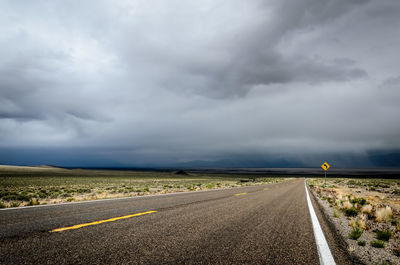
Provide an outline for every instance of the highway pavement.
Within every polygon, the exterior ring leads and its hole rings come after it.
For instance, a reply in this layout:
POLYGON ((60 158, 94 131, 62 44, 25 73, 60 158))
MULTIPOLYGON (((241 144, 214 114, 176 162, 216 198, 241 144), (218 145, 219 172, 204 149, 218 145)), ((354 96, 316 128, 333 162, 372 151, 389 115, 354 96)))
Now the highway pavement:
MULTIPOLYGON (((304 178, 282 183, 229 189, 132 198, 29 208, 5 210, 0 211, 0 264, 319 264, 319 258, 306 198, 304 178)), ((337 264, 351 264, 351 261, 334 241, 329 242, 329 236, 328 241, 337 264)))

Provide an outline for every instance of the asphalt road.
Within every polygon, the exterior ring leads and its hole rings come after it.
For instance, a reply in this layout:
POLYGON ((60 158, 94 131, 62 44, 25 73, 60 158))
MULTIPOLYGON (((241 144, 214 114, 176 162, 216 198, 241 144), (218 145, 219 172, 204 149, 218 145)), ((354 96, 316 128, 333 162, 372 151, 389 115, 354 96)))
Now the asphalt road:
MULTIPOLYGON (((307 204, 303 178, 283 183, 231 189, 160 196, 140 197, 126 199, 30 208, 0 211, 0 264, 7 264, 320 264, 307 204), (102 220, 108 221, 79 228, 73 226, 102 220), (58 232, 50 232, 56 229, 68 227, 78 228, 58 232), (138 216, 128 216, 133 214, 150 212, 154 212, 138 216), (125 219, 109 219, 125 215, 125 219)), ((342 262, 346 265, 346 258, 341 257, 342 262)))

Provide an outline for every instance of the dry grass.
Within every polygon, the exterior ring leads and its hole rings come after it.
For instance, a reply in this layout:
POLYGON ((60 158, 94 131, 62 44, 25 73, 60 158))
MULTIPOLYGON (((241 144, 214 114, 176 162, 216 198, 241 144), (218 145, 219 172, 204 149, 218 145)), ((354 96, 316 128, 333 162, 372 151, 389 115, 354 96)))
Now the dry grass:
MULTIPOLYGON (((383 248, 386 255, 396 257, 400 252, 392 251, 400 248, 400 180, 396 179, 358 179, 328 179, 326 189, 321 179, 313 179, 309 181, 310 185, 321 199, 329 201, 329 206, 335 205, 333 216, 340 218, 339 224, 349 225, 353 229, 349 236, 353 240, 360 236, 361 237, 357 246, 364 246, 370 258, 376 255, 374 248, 383 248), (343 214, 342 216, 338 215, 340 210, 343 214), (362 235, 359 231, 363 231, 362 235)), ((347 227, 342 230, 350 229, 347 227)))
POLYGON ((345 209, 349 209, 353 208, 353 205, 348 201, 344 201, 342 204, 342 208, 345 209))
POLYGON ((364 230, 367 229, 367 219, 368 219, 366 215, 365 214, 361 214, 354 218, 351 218, 349 222, 349 225, 353 227, 353 228, 358 227, 364 229, 364 230))
POLYGON ((0 166, 0 207, 13 207, 42 204, 50 204, 74 201, 94 200, 100 199, 139 196, 144 195, 216 189, 275 183, 291 179, 291 178, 274 177, 258 175, 257 178, 249 174, 237 174, 191 173, 184 175, 179 175, 172 172, 109 170, 96 170, 68 169, 45 167, 22 167, 0 166))
POLYGON ((375 214, 376 220, 376 221, 381 222, 388 222, 392 220, 393 214, 392 209, 388 206, 384 207, 386 208, 381 208, 377 209, 375 214))
POLYGON ((372 207, 373 209, 372 205, 368 204, 369 205, 365 205, 361 208, 361 212, 367 214, 371 214, 372 212, 372 207))
POLYGON ((368 215, 370 217, 377 217, 372 220, 384 223, 392 221, 400 220, 400 191, 400 179, 365 179, 333 178, 327 180, 327 188, 323 188, 323 179, 314 178, 314 179, 307 180, 322 197, 332 197, 332 204, 342 211, 351 209, 352 207, 358 209, 360 213, 368 215), (391 210, 386 210, 388 206, 391 210))

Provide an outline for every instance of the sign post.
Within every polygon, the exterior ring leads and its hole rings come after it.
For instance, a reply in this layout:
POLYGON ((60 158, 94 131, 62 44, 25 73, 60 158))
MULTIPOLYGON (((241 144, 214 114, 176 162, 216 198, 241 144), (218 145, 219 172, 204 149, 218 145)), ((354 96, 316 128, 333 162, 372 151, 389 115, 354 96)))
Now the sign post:
POLYGON ((326 174, 327 170, 331 167, 330 166, 327 162, 325 162, 320 166, 324 169, 325 175, 324 187, 326 187, 326 174))

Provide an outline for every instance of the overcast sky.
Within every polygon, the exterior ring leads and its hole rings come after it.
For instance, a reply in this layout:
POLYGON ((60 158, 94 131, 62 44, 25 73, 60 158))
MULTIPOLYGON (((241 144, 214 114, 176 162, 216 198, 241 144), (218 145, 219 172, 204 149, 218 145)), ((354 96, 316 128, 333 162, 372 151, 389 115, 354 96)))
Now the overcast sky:
POLYGON ((120 165, 169 165, 196 160, 217 161, 228 157, 299 156, 326 154, 366 154, 373 151, 400 150, 400 0, 199 0, 51 1, 4 1, 0 3, 0 157, 7 163, 101 164, 120 165))

